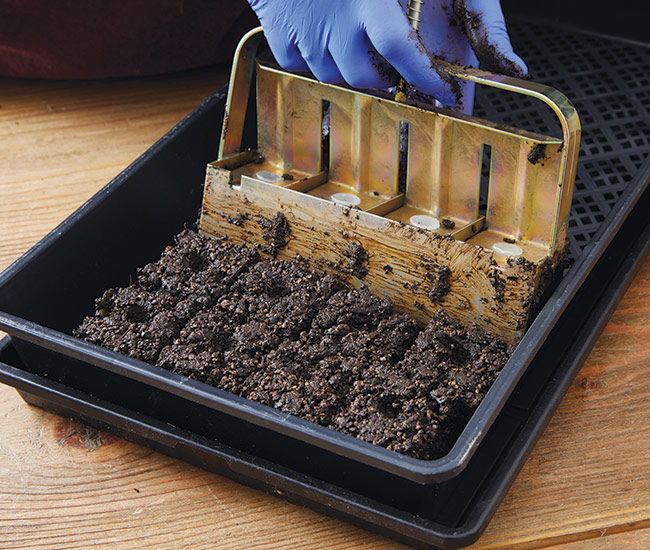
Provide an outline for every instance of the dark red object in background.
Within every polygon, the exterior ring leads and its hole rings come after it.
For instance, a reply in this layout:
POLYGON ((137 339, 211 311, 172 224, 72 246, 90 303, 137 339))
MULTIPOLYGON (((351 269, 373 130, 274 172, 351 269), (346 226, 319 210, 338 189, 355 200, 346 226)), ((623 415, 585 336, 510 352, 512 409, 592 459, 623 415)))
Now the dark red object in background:
POLYGON ((0 75, 21 77, 75 79, 132 76, 169 72, 229 61, 242 34, 259 23, 245 0, 138 0, 134 1, 100 0, 70 0, 58 1, 36 0, 0 0, 0 75))

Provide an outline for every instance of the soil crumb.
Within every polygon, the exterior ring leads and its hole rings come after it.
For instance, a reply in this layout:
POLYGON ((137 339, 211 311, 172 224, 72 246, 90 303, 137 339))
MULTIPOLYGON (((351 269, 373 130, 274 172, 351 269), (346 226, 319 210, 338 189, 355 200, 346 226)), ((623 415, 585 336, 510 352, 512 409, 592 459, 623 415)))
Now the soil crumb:
POLYGON ((343 257, 346 259, 345 263, 340 267, 345 271, 362 280, 368 273, 367 265, 368 261, 368 253, 359 242, 353 241, 342 252, 343 257))
MULTIPOLYGON (((135 280, 129 287, 108 289, 96 302, 96 311, 73 332, 76 337, 211 385, 405 455, 421 459, 435 459, 447 453, 512 352, 507 344, 477 329, 464 327, 439 310, 424 329, 407 315, 395 312, 391 301, 374 296, 365 286, 352 290, 334 275, 318 273, 303 259, 284 261, 263 258, 256 249, 234 244, 225 238, 208 238, 186 229, 164 250, 160 259, 139 269, 135 280)), ((270 224, 270 234, 284 240, 286 233, 270 224)), ((281 218, 275 218, 281 229, 281 218)))
POLYGON ((222 216, 227 222, 231 224, 239 227, 243 226, 245 221, 249 219, 248 214, 239 212, 235 215, 222 214, 222 216))
POLYGON ((426 292, 427 297, 433 302, 440 302, 451 290, 450 280, 451 278, 451 271, 447 265, 439 265, 429 261, 423 261, 423 266, 425 269, 424 280, 428 285, 429 288, 426 292))
POLYGON ((287 245, 290 234, 290 228, 285 216, 279 212, 271 219, 261 217, 257 220, 259 225, 262 230, 263 238, 267 244, 264 248, 264 251, 274 258, 276 257, 278 252, 287 245))
POLYGON ((536 144, 532 149, 527 158, 530 163, 534 165, 541 161, 545 159, 546 145, 544 144, 536 144))

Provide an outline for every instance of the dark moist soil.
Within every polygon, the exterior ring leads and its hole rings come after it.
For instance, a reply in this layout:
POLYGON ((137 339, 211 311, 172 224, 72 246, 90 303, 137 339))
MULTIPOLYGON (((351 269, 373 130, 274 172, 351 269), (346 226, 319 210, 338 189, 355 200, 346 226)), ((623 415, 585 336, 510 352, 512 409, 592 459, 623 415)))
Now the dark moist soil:
POLYGON ((447 265, 439 265, 422 257, 423 279, 428 287, 426 291, 427 297, 433 302, 440 302, 451 290, 450 280, 451 276, 451 271, 447 265))
MULTIPOLYGON (((158 366, 418 459, 435 459, 447 453, 512 352, 506 344, 475 328, 465 328, 441 311, 422 329, 409 316, 395 312, 390 301, 373 296, 367 288, 351 289, 334 275, 317 273, 303 260, 280 261, 263 258, 256 249, 234 244, 224 238, 209 239, 186 229, 165 249, 160 259, 138 270, 136 282, 125 288, 108 289, 96 302, 96 315, 86 318, 74 334, 87 341, 158 366)), ((283 224, 278 220, 267 229, 278 240, 284 240, 283 224)))
POLYGON ((547 157, 545 157, 546 145, 544 144, 536 144, 532 149, 527 158, 530 163, 534 165, 547 157))

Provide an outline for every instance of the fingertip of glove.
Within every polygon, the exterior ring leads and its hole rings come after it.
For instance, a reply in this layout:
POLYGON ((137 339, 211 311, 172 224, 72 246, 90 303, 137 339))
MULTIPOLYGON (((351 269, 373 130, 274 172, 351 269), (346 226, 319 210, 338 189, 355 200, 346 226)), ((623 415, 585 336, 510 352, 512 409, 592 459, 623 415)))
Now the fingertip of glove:
POLYGON ((513 52, 513 53, 510 57, 518 73, 517 76, 520 78, 527 78, 529 75, 529 70, 527 65, 522 58, 513 52))
POLYGON ((438 101, 444 105, 449 106, 453 106, 457 104, 460 98, 458 94, 449 89, 445 86, 443 93, 439 94, 435 96, 438 101))
POLYGON ((513 77, 524 79, 528 77, 528 68, 524 61, 516 54, 512 51, 505 51, 492 47, 486 51, 480 51, 478 56, 481 68, 491 72, 502 74, 513 77))
POLYGON ((504 54, 499 61, 502 65, 502 72, 507 75, 522 79, 528 78, 528 68, 523 59, 513 52, 508 54, 504 54))

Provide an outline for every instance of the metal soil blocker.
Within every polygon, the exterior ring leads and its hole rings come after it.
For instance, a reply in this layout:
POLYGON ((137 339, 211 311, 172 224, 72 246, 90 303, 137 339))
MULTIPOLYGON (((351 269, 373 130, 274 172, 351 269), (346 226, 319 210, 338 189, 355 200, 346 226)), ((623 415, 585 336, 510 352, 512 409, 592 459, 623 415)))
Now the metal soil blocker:
POLYGON ((268 55, 261 27, 244 36, 235 55, 217 161, 208 164, 200 224, 202 233, 227 235, 235 241, 270 244, 260 224, 242 223, 247 218, 282 221, 289 237, 265 249, 282 260, 300 255, 322 269, 341 273, 352 286, 367 285, 374 294, 390 297, 398 310, 408 312, 424 324, 440 307, 467 325, 475 324, 513 344, 519 341, 560 273, 568 252, 567 231, 581 130, 576 111, 565 96, 551 87, 487 72, 440 63, 440 68, 452 77, 538 99, 552 109, 561 124, 562 139, 487 121, 423 103, 397 101, 386 94, 364 92, 318 82, 311 77, 282 71, 268 55), (487 208, 480 210, 481 188, 487 193, 487 208), (489 174, 481 169, 489 156, 489 174))
MULTIPOLYGON (((535 79, 567 91, 581 113, 583 135, 568 232, 573 263, 520 342, 447 456, 431 461, 417 460, 70 336, 71 331, 93 310, 94 299, 108 288, 126 285, 140 266, 156 259, 177 233, 194 222, 203 197, 206 165, 218 157, 214 130, 224 123, 225 91, 217 92, 0 276, 0 329, 10 334, 0 342, 0 382, 15 386, 27 402, 83 421, 201 467, 416 546, 454 548, 474 542, 487 526, 650 248, 650 80, 650 45, 555 24, 540 19, 539 5, 516 4, 534 17, 514 18, 509 28, 535 79)), ((286 188, 302 179, 288 147, 262 141, 255 116, 260 92, 257 62, 275 75, 277 86, 300 80, 330 101, 332 135, 323 135, 318 114, 310 151, 331 161, 321 170, 317 159, 312 164, 345 192, 372 201, 377 184, 366 176, 380 162, 400 162, 394 137, 390 150, 373 126, 355 125, 365 154, 346 164, 365 186, 334 171, 343 155, 338 129, 348 108, 366 118, 383 109, 400 122, 409 121, 407 166, 397 173, 398 191, 411 201, 416 187, 415 165, 438 170, 420 188, 437 190, 424 215, 437 218, 442 228, 432 232, 405 221, 392 233, 376 234, 376 242, 398 241, 408 252, 420 241, 469 248, 483 232, 488 236, 499 218, 496 190, 517 190, 506 204, 524 205, 551 163, 569 149, 571 135, 560 109, 536 101, 537 92, 515 93, 505 89, 514 82, 529 91, 534 84, 473 72, 492 86, 477 87, 475 112, 508 127, 420 105, 396 106, 392 98, 356 93, 356 104, 336 103, 352 92, 280 72, 263 59, 261 35, 252 35, 259 45, 242 47, 253 89, 239 82, 249 103, 233 107, 237 94, 231 91, 226 138, 241 137, 221 159, 243 153, 264 163, 232 162, 232 169, 210 165, 208 184, 219 183, 219 193, 242 197, 204 208, 203 223, 218 226, 237 239, 260 239, 259 227, 244 219, 262 208, 251 187, 274 191, 267 218, 283 213, 290 229, 287 248, 295 246, 314 223, 304 214, 299 225, 277 194, 306 197, 331 219, 330 229, 319 229, 308 257, 335 251, 323 268, 341 269, 342 251, 329 243, 342 232, 356 236, 339 242, 362 242, 353 226, 362 219, 393 227, 393 214, 370 214, 362 202, 356 207, 337 207, 330 195, 315 197, 316 188, 300 192, 286 188), (485 215, 487 229, 465 240, 450 240, 450 220, 460 229, 462 221, 442 198, 458 192, 461 143, 474 150, 465 156, 478 166, 479 146, 491 161, 473 170, 464 185, 481 188, 477 219, 485 215), (426 162, 415 158, 415 131, 438 137, 410 115, 424 110, 446 142, 430 150, 426 162), (496 179, 504 157, 521 160, 513 177, 528 189, 496 179), (535 141, 511 126, 562 137, 555 147, 533 148, 535 141), (256 181, 264 168, 286 176, 278 186, 256 181), (520 145, 507 156, 496 138, 504 134, 520 145), (242 185, 233 187, 213 177, 220 172, 242 185), (439 155, 454 145, 453 163, 439 155), (281 156, 246 153, 262 147, 281 156), (489 166, 493 172, 488 206, 486 202, 489 166), (236 176, 249 163, 249 178, 236 176), (468 142, 474 129, 483 134, 468 142), (353 227, 337 227, 341 219, 353 227), (293 164, 285 170, 284 155, 293 164)), ((521 248, 523 258, 535 266, 529 250, 530 227, 517 221, 533 214, 511 207, 519 216, 508 238, 521 248)), ((382 281, 377 255, 386 249, 367 246, 366 277, 348 276, 352 284, 382 281)), ((609 12, 588 7, 574 23, 586 28, 589 14, 609 29, 609 12)), ((438 303, 443 308, 463 288, 451 272, 450 290, 438 303)), ((425 286, 437 272, 422 258, 418 281, 425 286)), ((477 259, 492 254, 490 241, 474 248, 477 259)), ((509 262, 494 254, 492 267, 500 274, 509 262)), ((551 258, 563 248, 556 238, 546 257, 551 258)), ((562 96, 545 87, 545 94, 564 106, 562 96)), ((514 280, 505 279, 504 300, 508 300, 514 280)), ((556 236, 564 236, 564 217, 559 216, 556 236)), ((280 133, 294 140, 293 151, 298 150, 296 131, 280 133)), ((400 293, 412 292, 386 276, 400 293)), ((285 100, 297 93, 286 84, 285 100)), ((302 129, 296 116, 285 119, 302 129)), ((316 112, 328 111, 314 99, 316 112)), ((424 314, 407 302, 410 313, 424 314)), ((277 89, 262 89, 262 94, 277 94, 277 89)), ((387 135, 398 135, 395 122, 387 135)), ((285 114, 273 107, 276 120, 285 114)), ((426 259, 434 246, 420 252, 426 259)))

